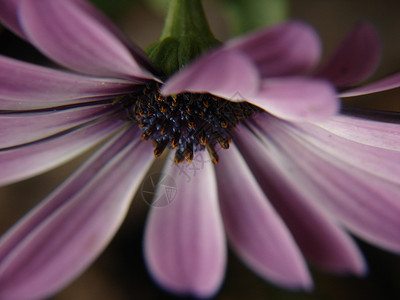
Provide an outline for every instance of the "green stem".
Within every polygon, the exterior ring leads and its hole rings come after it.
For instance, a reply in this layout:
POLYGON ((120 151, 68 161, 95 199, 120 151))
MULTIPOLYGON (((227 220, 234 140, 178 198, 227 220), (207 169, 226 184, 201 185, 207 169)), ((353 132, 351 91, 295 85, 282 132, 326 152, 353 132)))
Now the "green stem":
POLYGON ((207 36, 211 38, 215 38, 214 37, 210 29, 202 6, 201 0, 171 0, 169 4, 168 14, 167 15, 166 20, 163 31, 161 35, 161 39, 168 37, 180 37, 185 36, 200 35, 204 37, 207 36))

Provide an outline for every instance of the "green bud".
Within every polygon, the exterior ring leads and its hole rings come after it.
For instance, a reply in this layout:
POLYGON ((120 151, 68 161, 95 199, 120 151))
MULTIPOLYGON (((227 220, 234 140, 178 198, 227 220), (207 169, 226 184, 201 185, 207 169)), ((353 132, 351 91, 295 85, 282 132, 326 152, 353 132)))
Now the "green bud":
POLYGON ((213 36, 209 27, 202 7, 201 0, 171 0, 163 31, 159 41, 150 45, 146 51, 153 64, 167 76, 169 76, 176 72, 202 53, 221 43, 213 36))

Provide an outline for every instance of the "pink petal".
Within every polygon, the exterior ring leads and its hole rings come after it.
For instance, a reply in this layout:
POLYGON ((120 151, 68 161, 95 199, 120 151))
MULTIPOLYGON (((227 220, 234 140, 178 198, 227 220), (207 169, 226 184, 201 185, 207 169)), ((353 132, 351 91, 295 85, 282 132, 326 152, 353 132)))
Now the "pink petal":
POLYGON ((363 86, 351 89, 340 94, 340 97, 351 97, 369 94, 375 93, 392 89, 399 88, 400 86, 400 73, 396 73, 396 74, 389 76, 377 81, 364 85, 363 86))
MULTIPOLYGON (((166 169, 166 174, 176 181, 176 194, 171 204, 165 207, 152 207, 146 226, 144 246, 147 265, 156 281, 169 290, 182 294, 190 294, 200 297, 210 297, 215 293, 221 284, 225 272, 226 250, 222 221, 219 212, 217 196, 217 191, 214 172, 211 163, 207 164, 192 177, 186 177, 183 170, 187 167, 186 163, 182 165, 175 165, 171 162, 166 169)), ((155 195, 156 199, 166 192, 165 187, 159 185, 155 195)))
POLYGON ((17 8, 23 0, 4 0, 0 1, 0 19, 2 24, 6 26, 22 38, 24 38, 24 34, 20 25, 18 18, 17 8))
POLYGON ((320 120, 337 113, 339 106, 339 101, 332 86, 328 83, 324 81, 293 77, 287 78, 271 78, 264 80, 258 93, 255 95, 246 99, 247 101, 260 107, 266 111, 280 118, 293 121, 320 120))
MULTIPOLYGON (((394 183, 383 179, 340 160, 316 147, 305 139, 303 133, 294 126, 275 119, 268 120, 263 118, 262 131, 270 137, 279 147, 282 155, 286 156, 293 174, 297 174, 298 183, 303 185, 315 202, 321 204, 350 230, 362 238, 380 247, 396 252, 400 252, 400 201, 400 182, 394 183)), ((355 158, 360 152, 354 151, 355 158)), ((386 160, 383 156, 382 161, 386 160)))
POLYGON ((106 105, 70 109, 58 111, 26 113, 0 114, 0 149, 23 144, 39 140, 72 128, 76 126, 97 118, 113 111, 111 103, 106 105))
POLYGON ((130 81, 109 79, 88 77, 37 66, 5 57, 0 56, 0 104, 2 110, 31 109, 62 105, 80 102, 86 102, 93 101, 100 98, 115 97, 133 90, 135 82, 130 81))
POLYGON ((0 245, 0 261, 2 261, 25 237, 45 219, 60 207, 70 200, 74 194, 85 187, 104 165, 121 151, 129 144, 139 139, 139 129, 131 128, 128 130, 124 130, 120 133, 111 139, 104 145, 93 155, 80 168, 77 172, 72 175, 55 191, 44 200, 32 211, 21 220, 10 230, 3 236, 0 245))
POLYGON ((316 76, 329 80, 339 87, 354 85, 367 78, 376 70, 380 59, 381 50, 379 37, 374 27, 367 23, 361 23, 352 30, 343 40, 339 45, 329 60, 320 68, 316 74, 316 76))
POLYGON ((307 24, 296 21, 291 21, 276 26, 237 38, 228 42, 226 48, 231 49, 238 50, 250 57, 257 67, 263 77, 271 77, 301 75, 310 72, 319 60, 321 52, 320 41, 318 36, 314 29, 307 24))
POLYGON ((338 115, 323 121, 314 123, 314 125, 318 126, 336 135, 358 143, 380 148, 397 151, 400 151, 400 146, 399 142, 400 138, 400 124, 396 124, 363 119, 355 117, 340 115, 338 115))
POLYGON ((253 94, 258 88, 259 82, 258 73, 252 62, 244 55, 237 51, 219 51, 203 56, 174 75, 167 81, 160 92, 165 95, 177 94, 182 92, 209 93, 228 99, 237 99, 242 100, 247 95, 253 94))
POLYGON ((77 276, 98 256, 114 235, 124 218, 134 193, 153 159, 152 153, 149 149, 149 144, 137 143, 128 143, 125 148, 115 153, 112 144, 98 155, 102 162, 94 160, 68 181, 23 221, 16 226, 3 240, 1 246, 9 246, 10 240, 13 245, 12 251, 0 261, 0 299, 37 299, 46 297, 62 288, 77 276), (78 182, 78 178, 85 179, 84 185, 78 182))
POLYGON ((235 148, 231 147, 223 156, 216 167, 216 172, 218 180, 218 187, 221 210, 226 230, 230 241, 242 259, 255 271, 265 278, 283 286, 291 288, 311 288, 312 282, 304 260, 290 233, 279 216, 269 203, 240 154, 235 148))
POLYGON ((318 38, 312 28, 300 22, 289 22, 274 28, 262 31, 243 37, 228 42, 226 46, 202 57, 169 79, 161 91, 165 95, 177 94, 186 91, 202 93, 209 93, 231 100, 243 100, 254 93, 259 87, 259 75, 266 77, 270 76, 295 75, 303 74, 309 71, 319 59, 320 51, 318 38))
POLYGON ((40 50, 55 61, 69 68, 85 73, 100 76, 114 76, 123 77, 130 76, 142 78, 153 78, 133 57, 130 51, 121 40, 117 37, 95 17, 93 17, 80 7, 79 1, 51 0, 26 0, 21 3, 20 12, 20 17, 24 31, 30 41, 40 50))
POLYGON ((0 172, 0 185, 4 185, 36 175, 55 167, 69 160, 93 146, 126 124, 126 122, 116 117, 110 117, 93 123, 86 126, 80 126, 71 132, 67 131, 62 135, 45 140, 40 141, 20 147, 4 149, 0 150, 0 165, 2 166, 0 172))
POLYGON ((125 33, 119 29, 108 17, 85 0, 72 0, 76 6, 78 8, 94 19, 100 24, 105 27, 114 35, 119 38, 122 43, 128 48, 135 59, 141 66, 148 70, 153 71, 154 67, 151 62, 148 58, 145 52, 132 42, 125 33))
POLYGON ((281 155, 281 151, 264 135, 261 140, 244 127, 240 125, 235 132, 234 140, 252 171, 262 189, 288 227, 305 257, 319 267, 335 273, 347 273, 364 274, 366 267, 362 255, 353 240, 338 225, 331 215, 313 203, 308 190, 299 181, 286 158, 281 155))
POLYGON ((335 135, 330 132, 311 124, 303 123, 305 124, 296 124, 296 128, 293 128, 293 132, 297 133, 301 132, 302 139, 323 152, 332 156, 337 160, 345 163, 350 167, 357 168, 373 175, 395 183, 400 183, 400 147, 395 151, 358 143, 357 141, 349 140, 335 135))

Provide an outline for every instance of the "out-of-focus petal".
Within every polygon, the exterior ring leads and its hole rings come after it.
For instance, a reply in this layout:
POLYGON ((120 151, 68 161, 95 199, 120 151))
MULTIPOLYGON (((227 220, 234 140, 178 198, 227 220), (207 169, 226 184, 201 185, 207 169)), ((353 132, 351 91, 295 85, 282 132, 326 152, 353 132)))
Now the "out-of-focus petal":
POLYGON ((148 72, 135 60, 130 51, 121 40, 117 37, 105 26, 98 22, 98 20, 80 8, 80 1, 50 0, 24 0, 20 7, 20 18, 24 32, 32 44, 53 60, 69 68, 85 73, 100 76, 107 76, 153 78, 153 76, 148 72))
POLYGON ((288 131, 292 131, 298 134, 301 133, 302 139, 323 152, 332 156, 336 160, 344 162, 350 167, 358 168, 373 175, 395 183, 400 183, 400 148, 398 145, 397 150, 390 150, 359 143, 355 141, 346 139, 333 134, 329 131, 323 129, 311 124, 305 123, 303 124, 298 124, 294 127, 286 126, 288 131))
POLYGON ((0 19, 1 23, 6 26, 21 37, 24 38, 24 34, 18 20, 18 10, 17 8, 23 0, 4 0, 0 1, 0 19))
POLYGON ((202 57, 186 67, 181 71, 170 78, 161 89, 161 93, 165 95, 177 94, 182 92, 209 93, 228 99, 232 99, 243 100, 247 95, 251 95, 258 89, 260 81, 257 70, 248 57, 237 51, 218 51, 202 57))
POLYGON ((57 166, 67 161, 88 149, 100 141, 126 124, 126 122, 117 117, 109 117, 102 120, 100 120, 86 126, 80 126, 74 130, 70 130, 57 137, 53 137, 18 147, 12 148, 8 148, 0 150, 0 162, 1 166, 0 175, 0 185, 4 185, 33 176, 57 166))
POLYGON ((316 76, 329 80, 339 87, 354 85, 367 78, 376 70, 380 59, 381 50, 379 37, 374 27, 368 23, 361 23, 352 30, 343 40, 339 45, 329 60, 316 72, 316 76))
POLYGON ((42 204, 23 220, 7 234, 0 245, 0 298, 18 300, 41 299, 53 293, 66 285, 84 270, 99 254, 109 242, 122 222, 134 193, 153 160, 153 156, 148 144, 117 140, 117 145, 111 144, 93 160, 72 177, 42 204))
POLYGON ((364 119, 350 116, 338 115, 323 121, 312 123, 334 134, 355 142, 375 147, 396 151, 400 151, 400 124, 396 124, 364 119))
POLYGON ((272 78, 264 80, 258 93, 255 95, 246 99, 247 101, 260 107, 266 111, 280 118, 295 121, 301 121, 320 120, 335 114, 339 108, 339 101, 333 88, 328 82, 320 80, 315 80, 304 78, 290 77, 288 78, 272 78))
POLYGON ((133 41, 126 36, 116 25, 116 24, 111 21, 108 17, 85 0, 71 0, 75 1, 75 5, 81 10, 84 11, 93 18, 100 24, 105 27, 123 42, 130 51, 133 56, 138 63, 143 67, 151 71, 155 71, 153 65, 147 56, 145 52, 132 42, 133 41))
POLYGON ((81 189, 85 187, 98 172, 102 168, 125 147, 139 138, 138 129, 125 129, 110 140, 104 145, 83 164, 78 171, 72 175, 65 182, 43 201, 2 237, 0 245, 0 261, 3 261, 20 242, 35 228, 45 219, 69 200, 81 189))
POLYGON ((103 115, 111 113, 113 110, 111 104, 88 107, 69 109, 58 111, 27 113, 0 114, 0 149, 19 145, 39 140, 66 130, 95 119, 103 115))
POLYGON ((340 97, 351 97, 369 94, 375 93, 392 89, 399 88, 400 86, 400 73, 396 73, 396 74, 389 76, 377 81, 355 88, 340 93, 340 97))
MULTIPOLYGON (((260 128, 278 145, 282 155, 286 157, 290 165, 292 173, 297 175, 298 183, 304 186, 308 191, 315 203, 320 203, 351 231, 362 238, 376 245, 391 251, 400 252, 400 200, 400 184, 389 181, 342 161, 311 143, 305 137, 301 130, 296 131, 294 126, 275 119, 264 118, 260 128)), ((361 154, 355 150, 354 157, 361 154)))
POLYGON ((293 238, 279 216, 269 203, 240 154, 234 146, 227 150, 216 167, 216 172, 218 180, 218 188, 221 210, 227 234, 231 243, 243 260, 255 271, 265 278, 283 286, 296 289, 301 288, 309 289, 313 284, 305 262, 293 238))
MULTIPOLYGON (((175 165, 171 163, 167 167, 165 174, 176 181, 176 194, 169 205, 165 207, 152 207, 146 226, 144 247, 147 264, 156 281, 164 287, 177 293, 194 295, 200 297, 208 297, 214 294, 221 284, 224 275, 226 259, 226 248, 221 217, 218 205, 216 181, 212 164, 205 164, 203 169, 197 171, 193 179, 185 175, 186 162, 182 165, 175 165)), ((160 197, 165 193, 171 193, 171 187, 159 185, 156 192, 155 198, 160 197)))
POLYGON ((302 252, 308 260, 319 267, 335 273, 348 273, 363 274, 366 269, 365 262, 358 248, 348 234, 342 230, 330 214, 313 203, 308 190, 298 182, 297 176, 302 176, 292 172, 291 166, 281 154, 279 149, 264 136, 262 140, 253 135, 254 133, 240 125, 235 132, 234 140, 262 189, 290 230, 302 252))
POLYGON ((252 59, 263 77, 287 76, 300 75, 310 72, 319 60, 321 52, 320 41, 318 35, 312 27, 304 23, 296 21, 291 21, 276 26, 271 29, 264 30, 240 37, 228 42, 226 48, 231 49, 240 50, 252 59))
POLYGON ((128 92, 134 89, 135 82, 103 78, 96 78, 77 75, 31 64, 0 56, 0 110, 7 110, 31 109, 82 102, 87 102, 100 97, 104 98, 112 96, 117 96, 128 92))

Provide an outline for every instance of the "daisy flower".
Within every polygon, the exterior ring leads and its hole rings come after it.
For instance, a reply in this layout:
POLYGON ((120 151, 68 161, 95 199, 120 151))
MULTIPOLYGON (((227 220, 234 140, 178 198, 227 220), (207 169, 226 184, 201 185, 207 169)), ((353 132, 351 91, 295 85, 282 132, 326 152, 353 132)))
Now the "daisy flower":
MULTIPOLYGON (((340 97, 353 97, 398 87, 400 82, 399 74, 360 87, 350 88, 370 76, 378 65, 379 45, 377 35, 369 24, 359 24, 342 42, 328 61, 317 67, 321 51, 318 36, 310 26, 298 21, 290 21, 265 30, 254 32, 219 45, 210 32, 199 1, 171 1, 169 14, 160 40, 147 50, 149 57, 131 42, 102 14, 84 0, 1 0, 0 5, 0 20, 6 26, 68 71, 39 66, 0 56, 0 181, 2 185, 13 183, 49 170, 102 142, 100 149, 58 188, 5 234, 0 241, 0 300, 40 299, 57 292, 77 277, 106 247, 123 221, 132 198, 156 156, 169 152, 164 173, 176 182, 173 200, 165 207, 152 207, 147 220, 144 241, 144 254, 150 273, 161 286, 175 293, 209 297, 216 293, 223 279, 226 265, 226 237, 239 257, 255 272, 270 282, 291 289, 310 289, 313 283, 305 260, 330 272, 364 274, 366 267, 362 255, 348 232, 389 251, 400 253, 400 148, 398 143, 400 128, 387 113, 340 109, 340 97), (206 163, 189 180, 183 171, 194 163, 195 156, 207 154, 212 162, 206 163)), ((166 191, 159 184, 155 197, 166 191)))

